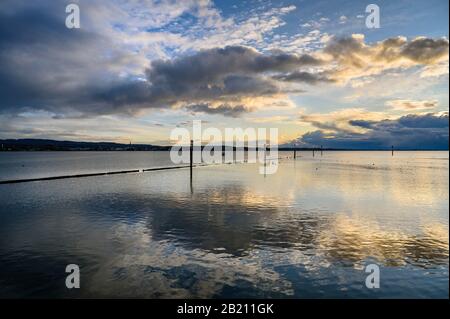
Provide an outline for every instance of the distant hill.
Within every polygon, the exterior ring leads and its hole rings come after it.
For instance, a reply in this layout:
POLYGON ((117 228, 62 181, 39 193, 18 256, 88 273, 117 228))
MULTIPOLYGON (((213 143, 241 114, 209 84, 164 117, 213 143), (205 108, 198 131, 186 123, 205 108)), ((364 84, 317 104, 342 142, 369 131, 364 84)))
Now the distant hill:
POLYGON ((86 142, 66 141, 62 141, 43 139, 7 139, 1 140, 0 138, 0 151, 163 151, 170 150, 170 146, 161 146, 146 144, 124 144, 109 142, 86 142))
MULTIPOLYGON (((66 141, 61 141, 45 139, 0 139, 0 152, 3 151, 170 151, 171 146, 162 146, 147 144, 125 144, 110 142, 88 142, 66 141)), ((283 144, 278 146, 278 151, 292 151, 295 149, 298 151, 311 151, 313 150, 320 151, 320 147, 294 147, 291 145, 283 144)), ((338 148, 323 148, 323 151, 348 151, 355 150, 366 151, 375 150, 390 151, 390 148, 382 149, 360 149, 338 148)), ((395 149, 396 151, 401 150, 416 150, 414 149, 395 149)), ((248 147, 243 148, 247 151, 248 147)), ((234 147, 232 148, 235 150, 238 148, 234 147)), ((436 149, 428 149, 432 151, 436 149)), ((203 149, 204 145, 200 147, 203 149)))
MULTIPOLYGON (((61 141, 45 139, 0 139, 0 151, 170 151, 171 146, 160 146, 148 144, 125 144, 109 142, 87 142, 65 141, 61 141)), ((248 147, 244 147, 245 150, 248 150, 248 147)), ((236 151, 236 146, 232 148, 236 151)), ((290 148, 286 148, 286 150, 291 150, 290 148)), ((204 145, 200 147, 203 149, 204 145)), ((280 148, 279 150, 284 150, 280 148)))

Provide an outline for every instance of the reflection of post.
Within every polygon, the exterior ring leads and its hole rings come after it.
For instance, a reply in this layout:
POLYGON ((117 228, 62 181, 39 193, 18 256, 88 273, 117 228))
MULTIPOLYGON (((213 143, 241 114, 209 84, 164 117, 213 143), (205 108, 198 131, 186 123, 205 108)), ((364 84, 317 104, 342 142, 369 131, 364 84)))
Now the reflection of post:
POLYGON ((394 147, 392 144, 391 149, 391 153, 392 151, 391 156, 394 156, 394 147))
POLYGON ((267 144, 264 144, 264 177, 266 177, 266 165, 267 161, 266 156, 267 148, 267 144))
POLYGON ((323 156, 323 146, 321 144, 321 156, 323 156))
POLYGON ((312 153, 313 151, 313 157, 315 157, 315 150, 313 148, 312 153))

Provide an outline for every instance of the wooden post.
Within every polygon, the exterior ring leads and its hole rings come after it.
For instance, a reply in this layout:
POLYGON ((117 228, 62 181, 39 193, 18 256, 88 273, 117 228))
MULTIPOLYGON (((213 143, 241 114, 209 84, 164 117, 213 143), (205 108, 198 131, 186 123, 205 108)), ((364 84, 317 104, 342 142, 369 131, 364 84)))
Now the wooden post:
POLYGON ((192 176, 193 162, 193 140, 191 140, 190 143, 190 174, 192 180, 192 176))
POLYGON ((323 146, 321 144, 321 156, 323 156, 323 146))
POLYGON ((394 156, 394 147, 392 144, 391 149, 391 153, 392 151, 391 156, 394 156))
POLYGON ((296 159, 296 149, 294 149, 294 159, 296 159))

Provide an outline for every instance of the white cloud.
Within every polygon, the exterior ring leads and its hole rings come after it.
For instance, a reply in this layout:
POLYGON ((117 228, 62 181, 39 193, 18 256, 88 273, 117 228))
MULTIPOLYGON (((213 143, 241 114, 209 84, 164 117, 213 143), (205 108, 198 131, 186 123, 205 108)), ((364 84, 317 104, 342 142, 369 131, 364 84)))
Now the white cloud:
POLYGON ((343 15, 339 17, 339 24, 343 24, 347 23, 348 19, 345 15, 343 15))
POLYGON ((398 99, 396 100, 390 100, 386 102, 386 105, 390 107, 395 110, 407 111, 431 109, 435 108, 438 104, 438 100, 418 100, 402 99, 398 99))

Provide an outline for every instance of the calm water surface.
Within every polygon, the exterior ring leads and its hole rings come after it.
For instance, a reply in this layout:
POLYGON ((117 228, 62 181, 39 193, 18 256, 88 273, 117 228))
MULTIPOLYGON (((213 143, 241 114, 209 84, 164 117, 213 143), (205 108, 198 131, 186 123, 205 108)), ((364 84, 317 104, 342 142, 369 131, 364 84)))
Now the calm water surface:
MULTIPOLYGON (((281 159, 276 175, 259 175, 257 164, 220 165, 195 169, 192 184, 187 169, 132 174, 0 185, 0 297, 130 297, 163 298, 283 297, 292 298, 396 298, 400 297, 448 298, 449 152, 397 152, 393 158, 389 152, 329 152, 312 154, 299 153, 299 159, 281 159), (79 264, 81 271, 81 290, 65 289, 66 264, 79 264), (377 263, 381 270, 381 289, 366 289, 364 266, 377 263)), ((167 165, 168 153, 132 152, 71 152, 67 153, 0 153, 0 179, 58 175, 89 170, 141 168, 167 165)))
POLYGON ((177 165, 170 161, 169 152, 126 152, 122 151, 100 152, 88 152, 6 152, 0 153, 0 181, 5 180, 48 177, 55 176, 94 173, 125 170, 140 169, 177 165))

